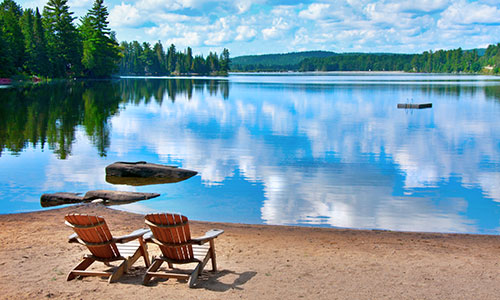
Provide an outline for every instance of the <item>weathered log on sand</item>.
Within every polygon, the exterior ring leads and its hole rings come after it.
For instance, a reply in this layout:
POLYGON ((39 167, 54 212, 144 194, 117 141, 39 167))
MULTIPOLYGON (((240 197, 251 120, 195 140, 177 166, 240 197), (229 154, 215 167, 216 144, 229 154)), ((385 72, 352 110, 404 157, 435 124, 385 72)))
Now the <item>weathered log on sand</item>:
POLYGON ((139 162, 116 162, 106 167, 106 181, 110 183, 134 185, 139 186, 139 185, 156 184, 178 182, 190 178, 198 173, 195 171, 178 168, 175 166, 171 166, 149 163, 142 161, 139 162), (152 179, 150 180, 140 180, 139 178, 152 179))
POLYGON ((40 199, 41 206, 44 207, 49 207, 61 205, 66 204, 80 203, 84 201, 83 197, 81 196, 77 196, 81 193, 58 192, 58 193, 47 194, 43 194, 40 199))
POLYGON ((131 192, 119 191, 97 190, 86 192, 85 196, 78 196, 80 193, 72 193, 64 192, 49 194, 42 194, 40 201, 42 207, 49 207, 67 204, 73 204, 86 202, 90 202, 97 199, 101 199, 101 203, 105 205, 116 205, 132 203, 138 201, 154 198, 161 195, 157 193, 147 193, 131 192))

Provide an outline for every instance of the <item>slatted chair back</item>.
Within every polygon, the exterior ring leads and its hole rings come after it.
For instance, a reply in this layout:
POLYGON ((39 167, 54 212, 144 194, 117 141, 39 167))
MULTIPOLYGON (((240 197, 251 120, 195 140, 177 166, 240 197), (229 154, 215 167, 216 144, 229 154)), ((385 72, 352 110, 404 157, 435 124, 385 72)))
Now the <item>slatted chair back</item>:
POLYGON ((65 216, 66 224, 72 228, 78 236, 80 240, 82 240, 94 256, 99 259, 113 259, 121 256, 120 254, 107 225, 104 219, 101 217, 83 214, 70 214, 65 216))
POLYGON ((187 217, 178 214, 164 213, 157 214, 150 214, 146 215, 145 220, 146 224, 150 227, 154 237, 157 240, 161 243, 159 246, 164 257, 181 262, 187 262, 195 260, 191 243, 191 237, 189 225, 187 217))

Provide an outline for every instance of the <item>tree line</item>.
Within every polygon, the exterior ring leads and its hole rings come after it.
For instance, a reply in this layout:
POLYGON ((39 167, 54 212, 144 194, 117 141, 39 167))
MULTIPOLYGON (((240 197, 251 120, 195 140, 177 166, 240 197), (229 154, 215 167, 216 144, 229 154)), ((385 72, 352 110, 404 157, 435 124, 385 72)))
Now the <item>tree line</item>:
POLYGON ((299 68, 300 71, 397 71, 414 72, 437 73, 477 73, 482 70, 483 65, 477 50, 464 51, 460 48, 452 50, 427 51, 420 54, 351 54, 341 54, 332 56, 325 58, 316 58, 306 59, 301 62, 299 68))
POLYGON ((199 55, 193 56, 191 48, 183 52, 177 52, 172 44, 166 54, 160 42, 151 47, 149 43, 123 42, 120 46, 108 24, 108 11, 102 0, 95 0, 91 9, 75 24, 75 18, 67 5, 68 0, 48 0, 41 13, 38 9, 24 9, 13 0, 3 0, 0 4, 0 77, 25 76, 33 75, 50 78, 72 78, 76 77, 97 78, 107 78, 114 74, 133 75, 158 75, 181 74, 226 75, 229 69, 229 52, 226 48, 219 57, 216 53, 211 53, 205 58, 199 55))
POLYGON ((500 74, 500 44, 487 46, 487 49, 464 50, 460 48, 451 50, 427 51, 420 54, 349 53, 332 53, 327 56, 323 53, 307 52, 311 57, 303 58, 297 64, 297 59, 301 53, 290 53, 286 55, 275 56, 282 59, 272 61, 270 55, 246 57, 235 57, 231 66, 231 71, 395 71, 437 73, 477 73, 500 74))
POLYGON ((192 49, 189 47, 182 52, 176 50, 174 43, 168 48, 166 54, 160 40, 153 47, 148 43, 145 42, 141 45, 137 40, 130 43, 122 41, 121 46, 123 57, 120 62, 119 67, 119 75, 153 75, 157 76, 166 75, 228 75, 230 60, 228 49, 224 49, 219 57, 216 52, 214 53, 210 52, 205 59, 202 54, 193 56, 192 49))
POLYGON ((101 78, 107 77, 115 71, 120 58, 120 48, 108 25, 108 11, 102 0, 95 0, 92 7, 82 19, 77 27, 74 23, 75 18, 70 10, 66 0, 49 0, 40 14, 39 9, 24 9, 12 0, 4 0, 0 5, 0 63, 2 67, 0 71, 0 76, 5 77, 22 74, 27 75, 35 75, 54 78, 89 77, 101 78))

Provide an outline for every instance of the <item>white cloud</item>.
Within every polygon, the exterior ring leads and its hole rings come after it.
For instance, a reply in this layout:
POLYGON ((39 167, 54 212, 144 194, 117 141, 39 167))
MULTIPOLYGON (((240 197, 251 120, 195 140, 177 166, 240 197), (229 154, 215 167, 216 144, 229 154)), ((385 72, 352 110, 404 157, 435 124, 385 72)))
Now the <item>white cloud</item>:
POLYGON ((324 19, 323 18, 328 15, 328 12, 331 6, 330 4, 324 3, 313 3, 305 10, 300 11, 299 16, 303 18, 314 20, 324 19))
POLYGON ((128 27, 136 26, 144 22, 144 17, 139 14, 139 10, 134 6, 129 4, 122 3, 120 5, 114 6, 111 10, 109 14, 109 20, 111 28, 116 27, 125 27, 130 26, 128 27))
POLYGON ((238 26, 236 29, 237 35, 235 39, 237 41, 247 41, 252 39, 257 35, 257 31, 249 26, 244 25, 242 26, 238 26))
POLYGON ((262 33, 263 37, 265 40, 272 39, 282 36, 290 27, 289 23, 284 19, 281 17, 277 18, 274 18, 272 26, 267 28, 262 29, 262 33))
POLYGON ((71 0, 69 1, 68 2, 68 6, 71 8, 91 8, 94 1, 92 0, 71 0))
POLYGON ((500 10, 498 7, 474 2, 468 3, 464 1, 460 1, 452 4, 441 14, 442 16, 438 23, 438 27, 445 28, 452 27, 455 25, 464 25, 481 24, 500 25, 500 10))
POLYGON ((442 0, 403 1, 389 0, 322 0, 313 3, 296 2, 292 5, 282 5, 283 1, 272 1, 256 0, 249 1, 177 0, 141 0, 135 3, 124 2, 111 8, 111 28, 117 31, 118 38, 124 40, 140 39, 143 32, 150 43, 160 39, 189 43, 186 32, 191 32, 197 47, 196 51, 201 51, 207 54, 214 47, 227 47, 234 55, 321 49, 340 52, 360 51, 365 52, 420 52, 431 49, 470 48, 497 42, 500 29, 497 25, 500 21, 500 8, 495 1, 474 2, 462 0, 458 1, 442 0), (221 24, 220 19, 227 19, 226 24, 221 24))
POLYGON ((233 36, 232 27, 230 24, 234 19, 223 17, 225 18, 221 18, 208 28, 207 40, 205 41, 205 45, 220 45, 231 40, 232 36, 233 36))

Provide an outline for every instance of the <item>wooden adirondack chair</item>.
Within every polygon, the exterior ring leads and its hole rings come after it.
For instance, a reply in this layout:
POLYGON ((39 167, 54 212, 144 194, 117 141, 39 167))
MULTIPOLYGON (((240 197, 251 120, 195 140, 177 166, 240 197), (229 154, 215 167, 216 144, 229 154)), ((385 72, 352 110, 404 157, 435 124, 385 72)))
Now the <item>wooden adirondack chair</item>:
POLYGON ((143 235, 150 231, 147 229, 140 229, 135 231, 128 235, 113 238, 105 221, 102 217, 80 214, 69 214, 65 216, 65 223, 76 232, 69 237, 69 243, 78 243, 86 246, 92 254, 84 256, 83 260, 71 270, 67 277, 68 281, 80 276, 109 276, 108 283, 116 282, 129 268, 138 259, 143 256, 146 267, 150 267, 150 263, 147 250, 147 246, 143 239, 143 235), (112 272, 85 271, 94 261, 99 261, 108 265, 110 262, 122 260, 124 261, 112 272))
POLYGON ((162 253, 162 255, 154 259, 151 265, 148 269, 144 278, 143 284, 147 284, 154 277, 183 279, 187 279, 190 287, 194 286, 199 275, 203 270, 209 259, 212 259, 212 267, 213 271, 217 270, 214 239, 225 231, 215 229, 207 232, 204 236, 196 238, 191 238, 190 230, 187 217, 177 214, 163 213, 161 214, 152 214, 146 215, 145 220, 146 224, 151 228, 151 234, 145 237, 146 242, 154 243, 158 245, 162 253), (196 263, 195 268, 186 273, 179 269, 174 269, 173 264, 188 264, 190 263, 196 263), (156 272, 160 267, 163 262, 167 262, 170 269, 165 272, 156 272))

